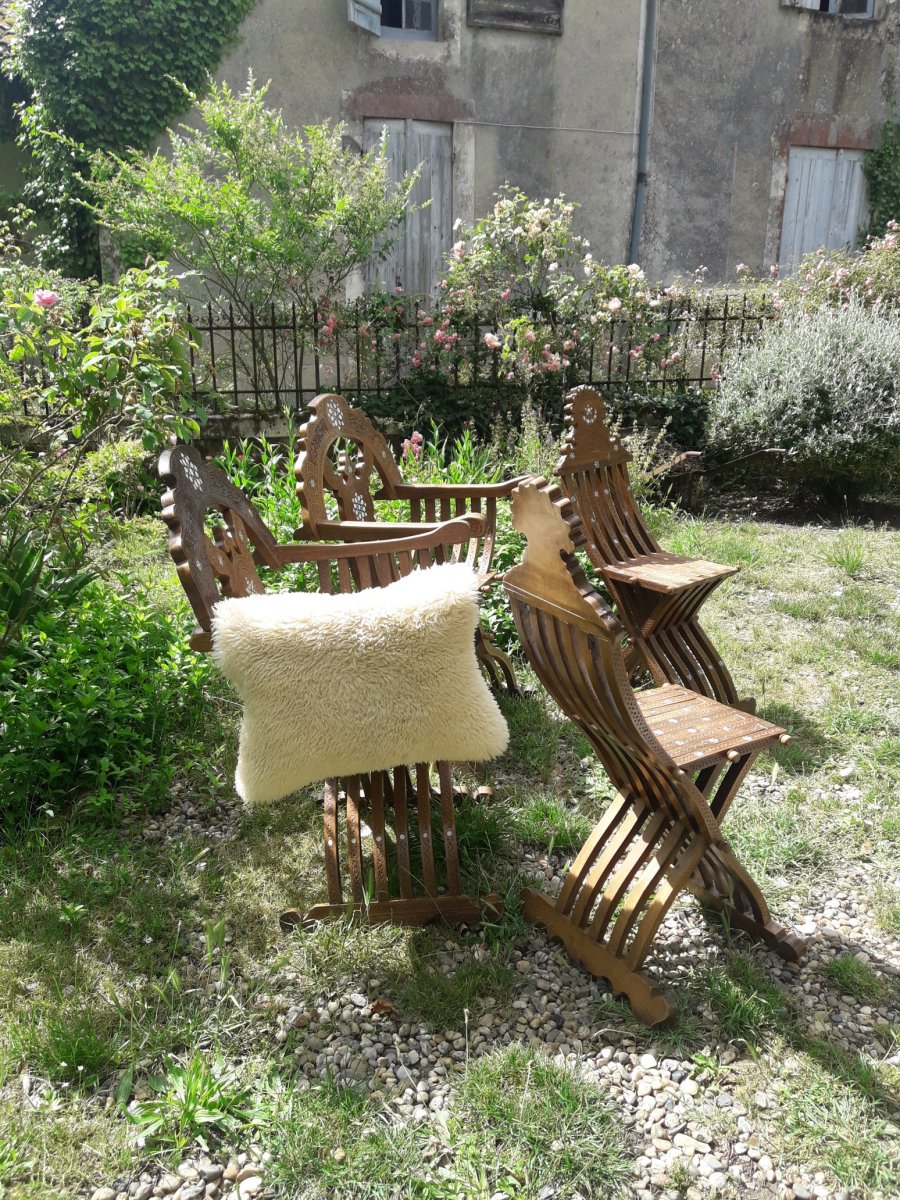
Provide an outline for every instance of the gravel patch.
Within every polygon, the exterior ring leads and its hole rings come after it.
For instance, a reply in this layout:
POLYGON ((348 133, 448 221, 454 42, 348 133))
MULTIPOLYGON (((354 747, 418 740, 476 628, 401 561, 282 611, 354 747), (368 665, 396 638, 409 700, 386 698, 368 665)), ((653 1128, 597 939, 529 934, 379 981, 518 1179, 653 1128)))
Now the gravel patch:
MULTIPOLYGON (((259 981, 237 979, 237 991, 253 995, 255 1018, 310 1086, 325 1078, 364 1089, 396 1121, 445 1125, 454 1083, 469 1062, 511 1043, 537 1046, 557 1060, 577 1068, 608 1093, 627 1130, 635 1158, 630 1194, 638 1200, 704 1200, 724 1197, 754 1200, 850 1200, 851 1193, 830 1187, 824 1172, 780 1156, 769 1128, 782 1103, 776 1088, 758 1081, 775 1076, 782 1062, 761 1073, 743 1043, 711 1042, 703 1054, 684 1058, 666 1051, 666 1036, 638 1030, 605 1002, 607 988, 570 961, 561 948, 535 928, 510 957, 514 980, 513 995, 501 1006, 488 996, 460 1027, 436 1029, 406 1019, 391 1004, 390 991, 379 977, 340 979, 312 1000, 299 975, 288 969, 268 978, 265 991, 253 991, 259 981)), ((838 991, 824 969, 836 956, 853 955, 889 983, 900 981, 900 944, 878 928, 866 898, 864 866, 845 869, 839 883, 821 882, 819 899, 811 900, 782 880, 775 904, 779 918, 807 939, 808 953, 800 964, 787 964, 771 951, 755 955, 762 971, 781 985, 805 1032, 840 1048, 900 1067, 900 1053, 891 1028, 900 1024, 897 986, 884 991, 890 999, 868 1004, 838 991)), ((188 1159, 175 1171, 150 1170, 87 1193, 94 1200, 189 1200, 277 1196, 265 1185, 269 1156, 256 1146, 225 1160, 188 1159)), ((723 960, 724 938, 718 925, 706 921, 693 899, 684 897, 665 919, 646 968, 676 998, 681 983, 723 960)), ((144 837, 166 841, 192 830, 205 837, 231 838, 240 806, 221 801, 211 816, 184 800, 144 829, 144 837)), ((559 890, 569 858, 525 852, 522 867, 551 895, 559 890)), ((465 963, 492 955, 488 944, 462 944, 449 932, 438 953, 439 968, 451 976, 465 963)), ((779 785, 753 776, 744 786, 745 800, 779 785)), ((715 1016, 701 1006, 691 1017, 715 1036, 715 1016)), ((195 958, 197 979, 205 969, 202 931, 197 931, 195 958)))

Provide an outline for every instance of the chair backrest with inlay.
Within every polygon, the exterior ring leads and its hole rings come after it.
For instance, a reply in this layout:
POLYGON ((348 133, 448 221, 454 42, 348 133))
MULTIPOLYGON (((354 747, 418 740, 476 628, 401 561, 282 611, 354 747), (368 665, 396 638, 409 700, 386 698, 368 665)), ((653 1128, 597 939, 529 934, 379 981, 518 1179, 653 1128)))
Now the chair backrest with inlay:
POLYGON ((371 488, 372 476, 377 475, 386 494, 391 495, 393 485, 402 483, 401 475, 387 442, 360 410, 352 407, 339 395, 323 393, 310 403, 311 416, 298 432, 298 453, 295 471, 303 518, 303 536, 314 540, 320 536, 319 523, 330 519, 325 502, 329 493, 337 501, 339 519, 347 521, 372 521, 376 519, 371 488))
POLYGON ((573 389, 567 395, 564 413, 566 426, 562 453, 556 468, 561 487, 574 503, 585 528, 583 543, 592 561, 599 567, 623 560, 660 552, 660 548, 646 524, 632 493, 627 466, 633 457, 610 432, 603 399, 597 389, 584 385, 573 389))
POLYGON ((666 810, 715 841, 721 836, 704 799, 659 743, 638 707, 625 664, 625 629, 587 579, 575 555, 581 537, 580 522, 570 501, 556 485, 535 477, 517 487, 512 496, 513 525, 528 539, 522 563, 506 572, 504 579, 520 638, 536 674, 570 719, 576 722, 592 742, 609 776, 622 794, 666 810))

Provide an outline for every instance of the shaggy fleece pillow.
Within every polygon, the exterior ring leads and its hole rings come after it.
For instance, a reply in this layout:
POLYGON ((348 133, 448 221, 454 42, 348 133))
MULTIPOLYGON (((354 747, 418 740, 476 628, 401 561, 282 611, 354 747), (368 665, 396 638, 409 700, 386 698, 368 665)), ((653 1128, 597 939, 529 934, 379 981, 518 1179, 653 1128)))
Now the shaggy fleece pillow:
POLYGON ((354 594, 274 593, 222 600, 215 608, 212 626, 214 659, 241 696, 244 709, 235 786, 243 800, 256 803, 274 800, 316 780, 438 760, 484 760, 504 752, 508 742, 507 725, 479 670, 474 651, 474 633, 478 619, 478 590, 475 574, 465 564, 448 564, 417 571, 384 588, 366 589, 354 594))

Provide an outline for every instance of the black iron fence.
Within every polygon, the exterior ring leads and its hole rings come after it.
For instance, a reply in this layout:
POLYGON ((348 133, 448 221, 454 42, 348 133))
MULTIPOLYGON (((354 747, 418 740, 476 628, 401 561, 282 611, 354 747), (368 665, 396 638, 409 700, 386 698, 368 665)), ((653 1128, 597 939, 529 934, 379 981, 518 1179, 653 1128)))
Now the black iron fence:
POLYGON ((648 392, 710 387, 720 378, 726 356, 754 341, 775 312, 743 295, 728 295, 698 303, 674 297, 625 320, 607 312, 566 337, 562 332, 541 344, 551 326, 537 322, 534 345, 519 333, 517 349, 504 352, 502 331, 490 319, 451 317, 406 301, 373 307, 370 299, 329 312, 302 312, 295 304, 286 310, 204 306, 187 310, 196 343, 190 357, 194 403, 210 412, 267 415, 301 411, 321 391, 333 391, 380 406, 396 395, 427 395, 436 388, 498 394, 521 391, 526 382, 564 387, 576 382, 648 392))

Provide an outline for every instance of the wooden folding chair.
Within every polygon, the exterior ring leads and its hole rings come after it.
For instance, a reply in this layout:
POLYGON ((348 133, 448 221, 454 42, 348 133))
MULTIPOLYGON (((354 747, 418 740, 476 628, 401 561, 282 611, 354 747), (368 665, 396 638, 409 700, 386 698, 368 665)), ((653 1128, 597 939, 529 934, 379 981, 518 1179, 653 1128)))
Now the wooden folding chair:
POLYGON ((628 996, 635 1014, 650 1025, 666 1019, 672 1009, 659 988, 641 969, 663 917, 683 888, 689 888, 703 903, 721 912, 731 927, 747 931, 793 962, 804 944, 772 919, 760 890, 724 840, 719 827, 742 780, 761 749, 790 740, 785 731, 753 715, 668 681, 638 693, 631 686, 625 653, 626 631, 581 571, 575 551, 584 538, 572 504, 556 486, 536 478, 516 487, 512 500, 514 526, 528 538, 524 561, 506 573, 504 580, 523 647, 538 677, 566 714, 587 735, 618 793, 573 862, 555 902, 533 889, 523 892, 525 915, 562 940, 569 952, 594 974, 608 979, 614 991, 628 996))
MULTIPOLYGON (((399 500, 406 506, 407 522, 390 524, 391 536, 414 533, 472 512, 482 517, 478 530, 467 543, 448 546, 443 551, 448 561, 466 560, 476 572, 482 591, 490 587, 497 577, 490 567, 494 548, 498 500, 507 499, 518 479, 492 484, 444 484, 428 485, 404 483, 388 444, 361 410, 353 408, 339 395, 323 394, 311 401, 309 421, 299 430, 295 471, 304 524, 294 533, 298 539, 316 541, 357 541, 384 536, 384 524, 376 521, 375 500, 399 500), (327 507, 328 495, 335 501, 339 519, 331 519, 327 507)), ((476 634, 476 654, 492 686, 518 692, 513 667, 508 657, 495 645, 492 634, 481 624, 476 634)))
MULTIPOLYGON (((428 567, 481 536, 482 517, 471 513, 408 535, 359 543, 279 545, 247 497, 216 467, 203 461, 195 448, 178 446, 162 454, 158 472, 168 489, 162 499, 162 516, 170 531, 169 549, 198 623, 189 643, 194 650, 210 651, 212 610, 221 598, 258 594, 265 590, 257 568, 262 566, 276 572, 302 563, 313 566, 320 592, 347 592, 370 586, 385 586, 418 567, 428 567), (211 537, 205 523, 211 517, 211 537)), ((448 763, 440 762, 326 781, 324 791, 324 856, 329 901, 314 906, 303 916, 294 909, 282 914, 282 925, 358 912, 369 920, 421 924, 440 916, 450 922, 474 922, 482 919, 483 905, 462 892, 455 822, 455 795, 448 763), (345 827, 342 865, 340 826, 345 827), (364 838, 364 820, 372 835, 364 838)), ((502 905, 493 895, 483 903, 495 913, 502 905)))
POLYGON ((566 433, 556 472, 561 488, 571 500, 582 522, 579 547, 583 546, 608 589, 634 644, 633 665, 646 665, 657 682, 677 683, 727 704, 753 711, 756 703, 751 697, 740 700, 728 668, 697 620, 699 608, 718 585, 740 569, 664 552, 653 536, 635 500, 628 478, 629 453, 609 431, 602 395, 590 386, 579 386, 567 393, 565 413, 566 433))

